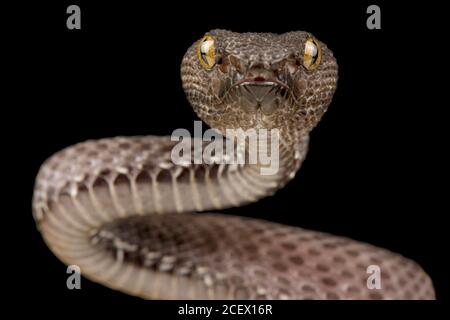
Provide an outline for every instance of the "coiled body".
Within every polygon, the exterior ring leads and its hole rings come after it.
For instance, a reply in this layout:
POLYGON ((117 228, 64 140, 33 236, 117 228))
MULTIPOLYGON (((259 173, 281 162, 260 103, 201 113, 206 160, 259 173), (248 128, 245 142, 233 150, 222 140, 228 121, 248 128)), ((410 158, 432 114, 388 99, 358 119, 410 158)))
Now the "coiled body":
POLYGON ((279 171, 270 175, 261 175, 261 163, 243 164, 212 163, 175 165, 170 154, 176 143, 166 136, 119 137, 81 143, 59 152, 44 163, 37 177, 33 203, 33 211, 37 225, 50 249, 65 263, 78 265, 83 275, 112 288, 144 298, 185 299, 433 299, 434 292, 430 279, 417 264, 394 253, 345 238, 259 220, 203 212, 247 204, 272 194, 292 179, 306 155, 309 132, 329 105, 337 80, 337 66, 331 53, 323 46, 321 64, 315 73, 298 68, 289 76, 290 51, 282 49, 292 42, 300 43, 309 37, 307 33, 294 33, 278 36, 270 34, 237 34, 215 29, 211 34, 222 57, 212 69, 202 69, 195 54, 196 45, 189 49, 182 63, 182 76, 185 91, 196 112, 213 127, 223 132, 228 128, 280 128, 279 171), (368 284, 370 266, 379 267, 381 288, 372 288, 368 284))

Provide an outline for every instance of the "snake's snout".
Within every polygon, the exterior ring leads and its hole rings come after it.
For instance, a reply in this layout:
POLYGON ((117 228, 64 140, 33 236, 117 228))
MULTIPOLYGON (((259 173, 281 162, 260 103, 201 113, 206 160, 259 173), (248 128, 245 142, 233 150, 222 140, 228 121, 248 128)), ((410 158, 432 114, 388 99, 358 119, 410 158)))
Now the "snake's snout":
POLYGON ((237 91, 237 96, 242 109, 247 112, 252 113, 261 110, 265 115, 270 115, 281 107, 286 96, 287 88, 285 84, 279 80, 273 71, 262 67, 256 67, 248 70, 242 79, 233 84, 237 91))

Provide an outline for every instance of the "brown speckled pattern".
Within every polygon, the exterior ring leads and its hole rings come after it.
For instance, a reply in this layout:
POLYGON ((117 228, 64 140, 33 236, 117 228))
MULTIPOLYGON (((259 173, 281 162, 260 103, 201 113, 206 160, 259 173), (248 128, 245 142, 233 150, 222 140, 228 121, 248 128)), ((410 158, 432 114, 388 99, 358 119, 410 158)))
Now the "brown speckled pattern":
POLYGON ((178 215, 144 216, 115 221, 102 227, 103 235, 99 232, 95 236, 99 246, 116 254, 116 249, 109 234, 124 240, 132 250, 125 251, 125 259, 143 267, 189 277, 202 281, 216 292, 215 298, 224 299, 230 297, 246 299, 287 299, 291 298, 312 299, 418 299, 431 295, 429 278, 425 275, 418 265, 390 252, 344 238, 253 219, 207 214, 194 214, 178 215), (367 267, 374 264, 379 265, 382 270, 382 290, 367 289, 367 267))
POLYGON ((272 194, 292 179, 306 156, 309 133, 319 121, 331 101, 337 82, 337 64, 331 51, 321 41, 322 59, 316 70, 308 70, 302 66, 304 42, 313 35, 305 32, 292 32, 281 35, 252 33, 240 34, 222 30, 214 30, 207 33, 215 40, 217 64, 209 71, 199 64, 195 44, 188 50, 182 62, 181 73, 185 92, 196 113, 212 127, 222 132, 229 128, 279 129, 281 133, 280 169, 275 175, 265 176, 260 174, 261 165, 197 164, 174 165, 169 157, 174 144, 168 137, 118 137, 84 142, 58 152, 44 163, 38 175, 33 200, 33 213, 38 227, 50 249, 65 263, 79 265, 83 275, 108 287, 149 299, 434 299, 434 290, 430 279, 417 264, 395 253, 349 239, 260 220, 209 213, 193 213, 242 205, 272 194), (367 289, 367 268, 372 265, 379 266, 381 271, 381 289, 367 289), (255 86, 244 81, 261 78, 272 81, 270 85, 255 86), (252 90, 264 93, 259 104, 254 104, 252 90))

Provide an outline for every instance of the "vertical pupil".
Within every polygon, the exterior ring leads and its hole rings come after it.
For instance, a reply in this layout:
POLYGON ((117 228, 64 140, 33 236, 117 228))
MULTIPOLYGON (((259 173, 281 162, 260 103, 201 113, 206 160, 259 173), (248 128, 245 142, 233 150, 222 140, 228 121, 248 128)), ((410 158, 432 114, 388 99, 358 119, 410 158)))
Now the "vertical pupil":
POLYGON ((208 62, 207 60, 208 46, 208 42, 206 41, 204 41, 201 47, 201 55, 204 61, 207 62, 208 62))
POLYGON ((201 56, 204 61, 207 62, 206 52, 203 50, 201 50, 201 56))
POLYGON ((207 39, 205 39, 201 45, 200 49, 200 53, 201 57, 205 63, 209 65, 211 61, 211 46, 213 45, 211 40, 207 39))
POLYGON ((318 56, 317 51, 318 50, 314 50, 311 55, 312 59, 312 63, 313 65, 316 61, 318 56))

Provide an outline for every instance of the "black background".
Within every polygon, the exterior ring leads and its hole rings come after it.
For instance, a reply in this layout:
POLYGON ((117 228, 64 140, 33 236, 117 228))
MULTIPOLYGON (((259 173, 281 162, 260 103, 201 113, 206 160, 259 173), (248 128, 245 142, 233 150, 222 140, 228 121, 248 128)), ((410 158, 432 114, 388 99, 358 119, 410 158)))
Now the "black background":
POLYGON ((435 13, 404 2, 396 7, 376 0, 382 11, 382 30, 366 29, 366 7, 373 2, 335 3, 308 1, 261 3, 222 2, 160 3, 134 4, 124 1, 112 2, 74 1, 39 5, 22 13, 30 14, 25 65, 27 70, 20 83, 25 89, 20 97, 28 108, 16 108, 23 130, 17 135, 26 145, 25 175, 26 197, 21 213, 28 224, 31 242, 27 259, 33 262, 35 301, 86 303, 101 300, 135 304, 141 301, 82 279, 82 290, 67 291, 65 267, 46 247, 35 228, 30 207, 34 178, 42 162, 61 148, 88 139, 120 135, 171 134, 175 128, 193 129, 193 120, 197 119, 185 98, 181 85, 179 66, 185 50, 211 28, 221 28, 235 31, 276 32, 303 30, 311 32, 334 52, 339 65, 338 88, 329 110, 312 134, 309 154, 296 178, 274 196, 244 207, 225 210, 229 214, 250 216, 332 233, 371 243, 400 253, 418 262, 431 275, 440 301, 448 298, 450 282, 442 256, 448 253, 442 216, 449 211, 440 206, 446 193, 438 184, 443 172, 439 169, 442 144, 437 138, 440 134, 435 112, 444 106, 433 99, 437 84, 427 72, 436 67, 435 59, 439 58, 439 43, 434 41, 429 21, 435 13), (68 4, 78 4, 81 8, 82 30, 66 30, 66 10, 68 4))

